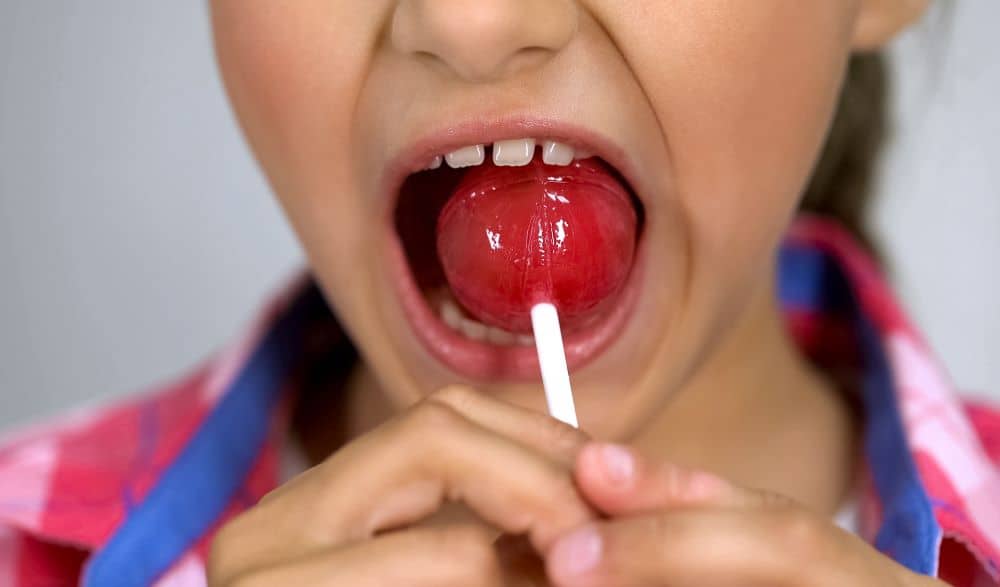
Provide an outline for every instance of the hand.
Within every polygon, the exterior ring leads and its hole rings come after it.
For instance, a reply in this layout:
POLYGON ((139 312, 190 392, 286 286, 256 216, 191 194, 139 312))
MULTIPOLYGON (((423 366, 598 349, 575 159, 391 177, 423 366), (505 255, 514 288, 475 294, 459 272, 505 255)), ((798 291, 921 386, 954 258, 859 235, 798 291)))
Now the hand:
POLYGON ((581 433, 542 414, 514 407, 464 388, 446 388, 395 419, 352 442, 325 461, 265 497, 257 506, 238 516, 221 529, 213 542, 208 568, 210 586, 404 585, 408 587, 499 586, 505 584, 491 526, 507 533, 526 536, 537 554, 547 551, 556 537, 596 517, 574 486, 572 471, 575 455, 587 440, 581 433), (416 525, 450 501, 461 501, 486 523, 439 526, 416 525))
POLYGON ((591 443, 578 455, 575 476, 579 489, 591 504, 610 519, 588 523, 556 541, 547 558, 547 572, 555 585, 571 587, 667 586, 674 587, 751 586, 786 587, 840 586, 871 587, 926 587, 945 584, 908 571, 858 538, 786 498, 774 494, 739 488, 714 475, 646 461, 629 448, 591 443))

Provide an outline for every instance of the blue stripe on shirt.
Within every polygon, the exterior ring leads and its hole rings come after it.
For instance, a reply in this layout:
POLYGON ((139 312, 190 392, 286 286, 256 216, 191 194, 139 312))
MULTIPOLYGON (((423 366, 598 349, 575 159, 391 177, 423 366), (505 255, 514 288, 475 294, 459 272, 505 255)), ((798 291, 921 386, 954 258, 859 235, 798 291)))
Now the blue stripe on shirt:
POLYGON ((224 512, 246 479, 267 440, 275 407, 296 360, 301 330, 309 313, 322 303, 317 290, 310 288, 309 292, 301 296, 265 335, 229 388, 182 451, 142 502, 130 514, 103 548, 96 552, 86 566, 82 584, 89 587, 137 587, 151 584, 197 542, 224 512))

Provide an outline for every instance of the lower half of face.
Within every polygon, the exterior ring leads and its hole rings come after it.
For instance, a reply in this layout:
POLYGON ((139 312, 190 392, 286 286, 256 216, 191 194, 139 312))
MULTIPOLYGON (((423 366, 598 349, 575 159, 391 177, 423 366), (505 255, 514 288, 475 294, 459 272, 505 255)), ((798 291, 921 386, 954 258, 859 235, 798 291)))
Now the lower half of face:
POLYGON ((527 313, 533 302, 551 300, 561 309, 580 419, 592 428, 618 434, 633 429, 692 374, 765 281, 771 279, 772 258, 826 133, 848 56, 856 2, 693 0, 516 0, 296 0, 213 0, 213 14, 220 64, 239 119, 309 256, 313 269, 341 320, 386 389, 404 404, 448 384, 463 381, 516 403, 544 407, 527 313))

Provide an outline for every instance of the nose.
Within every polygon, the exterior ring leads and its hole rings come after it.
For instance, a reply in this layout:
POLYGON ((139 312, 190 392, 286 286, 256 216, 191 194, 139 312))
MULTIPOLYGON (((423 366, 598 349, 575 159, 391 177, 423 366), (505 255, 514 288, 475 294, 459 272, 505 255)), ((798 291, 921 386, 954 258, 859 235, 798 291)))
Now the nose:
POLYGON ((519 71, 538 66, 549 60, 568 44, 578 29, 576 0, 399 0, 392 18, 391 41, 396 49, 408 54, 429 57, 442 64, 460 78, 475 82, 490 81, 515 74, 519 71))

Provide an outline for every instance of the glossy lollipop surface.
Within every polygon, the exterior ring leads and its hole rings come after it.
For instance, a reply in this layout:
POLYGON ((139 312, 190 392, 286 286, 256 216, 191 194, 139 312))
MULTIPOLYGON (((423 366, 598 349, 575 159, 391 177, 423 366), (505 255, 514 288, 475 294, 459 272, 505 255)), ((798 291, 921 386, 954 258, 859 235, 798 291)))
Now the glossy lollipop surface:
POLYGON ((530 310, 535 303, 550 301, 558 308, 564 331, 579 329, 600 315, 619 294, 633 265, 637 236, 637 213, 625 186, 599 159, 588 159, 565 166, 548 166, 537 160, 524 167, 498 167, 486 164, 468 171, 442 210, 437 223, 437 252, 450 288, 463 307, 481 322, 517 333, 531 333, 530 310))

